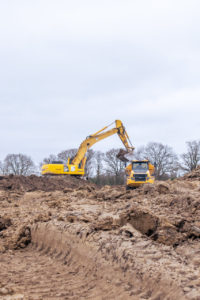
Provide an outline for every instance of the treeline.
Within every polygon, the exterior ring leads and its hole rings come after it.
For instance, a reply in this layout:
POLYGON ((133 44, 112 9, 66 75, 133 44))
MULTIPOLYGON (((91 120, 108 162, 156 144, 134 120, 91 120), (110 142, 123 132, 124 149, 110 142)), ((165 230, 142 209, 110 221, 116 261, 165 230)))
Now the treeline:
MULTIPOLYGON (((161 143, 151 142, 144 146, 140 147, 134 151, 134 159, 140 160, 143 159, 149 159, 155 166, 155 176, 157 180, 165 180, 171 178, 175 178, 184 173, 195 169, 200 163, 200 141, 195 140, 186 142, 187 149, 185 153, 177 155, 172 148, 161 143)), ((117 158, 117 155, 120 149, 111 149, 105 152, 97 151, 90 149, 87 153, 87 158, 85 170, 85 175, 92 181, 101 185, 107 184, 111 185, 116 184, 123 184, 124 180, 124 172, 126 164, 117 158)), ((21 175, 40 174, 40 171, 31 158, 24 154, 8 154, 2 162, 0 160, 0 173, 4 175, 10 174, 21 175)), ((52 161, 61 161, 66 162, 69 156, 71 158, 75 156, 77 149, 69 149, 56 154, 51 154, 40 163, 40 169, 43 163, 49 163, 52 161)))

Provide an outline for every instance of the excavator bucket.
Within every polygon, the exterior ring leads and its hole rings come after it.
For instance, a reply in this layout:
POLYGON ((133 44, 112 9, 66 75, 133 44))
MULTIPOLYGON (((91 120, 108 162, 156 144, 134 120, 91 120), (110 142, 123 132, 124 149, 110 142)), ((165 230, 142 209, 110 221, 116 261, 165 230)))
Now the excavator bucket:
POLYGON ((134 159, 133 155, 133 151, 130 152, 123 149, 120 149, 119 153, 116 155, 117 158, 124 162, 132 161, 134 159))

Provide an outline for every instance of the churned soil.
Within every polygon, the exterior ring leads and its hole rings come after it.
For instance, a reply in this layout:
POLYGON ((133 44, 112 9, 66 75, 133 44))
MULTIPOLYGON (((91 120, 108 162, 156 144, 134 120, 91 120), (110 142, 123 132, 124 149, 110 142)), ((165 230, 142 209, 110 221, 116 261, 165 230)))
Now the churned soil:
POLYGON ((200 182, 200 167, 199 165, 196 169, 191 172, 190 172, 186 174, 182 177, 183 180, 194 179, 199 180, 200 182))
POLYGON ((52 176, 40 177, 35 175, 25 176, 18 176, 11 175, 7 176, 0 176, 0 190, 7 190, 21 192, 29 192, 38 190, 45 191, 49 191, 62 190, 66 187, 69 188, 76 188, 80 186, 84 186, 88 185, 87 181, 83 180, 81 180, 78 178, 70 176, 52 176))
POLYGON ((68 177, 9 176, 0 178, 0 299, 137 299, 168 300, 189 299, 196 300, 200 299, 200 168, 174 181, 157 182, 153 185, 145 185, 135 190, 128 191, 122 186, 105 186, 100 188, 84 180, 68 177))

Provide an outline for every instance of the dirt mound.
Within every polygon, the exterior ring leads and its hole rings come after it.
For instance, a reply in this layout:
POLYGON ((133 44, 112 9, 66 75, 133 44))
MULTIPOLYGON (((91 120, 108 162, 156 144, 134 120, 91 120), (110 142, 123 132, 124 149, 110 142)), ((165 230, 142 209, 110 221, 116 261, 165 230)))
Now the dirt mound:
POLYGON ((196 169, 186 174, 181 178, 184 180, 189 179, 193 179, 200 180, 200 167, 199 165, 196 169))
POLYGON ((2 293, 10 290, 14 294, 24 294, 25 299, 49 299, 49 295, 54 299, 78 299, 82 297, 86 299, 152 299, 185 299, 198 300, 200 293, 200 253, 199 249, 200 233, 200 182, 197 177, 163 182, 159 181, 152 185, 145 185, 137 189, 126 191, 125 186, 106 186, 99 188, 85 181, 70 177, 9 176, 0 178, 0 239, 1 267, 0 282, 3 282, 2 293), (39 282, 38 278, 54 278, 56 285, 52 287, 52 280, 39 282), (67 285, 67 281, 72 282, 72 286, 67 285), (32 281, 32 272, 35 278, 32 281))
POLYGON ((0 179, 0 190, 20 191, 24 192, 28 191, 28 192, 37 190, 46 191, 63 190, 66 188, 77 188, 77 187, 93 185, 82 179, 80 179, 70 176, 64 176, 42 177, 33 175, 29 176, 18 176, 10 175, 8 176, 1 176, 0 179))

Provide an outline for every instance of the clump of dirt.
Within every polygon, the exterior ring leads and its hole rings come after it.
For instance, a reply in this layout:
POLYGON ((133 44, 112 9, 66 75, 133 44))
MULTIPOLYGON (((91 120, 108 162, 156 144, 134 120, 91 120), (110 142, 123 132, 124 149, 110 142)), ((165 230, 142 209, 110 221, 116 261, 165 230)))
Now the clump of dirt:
POLYGON ((10 226, 11 226, 12 223, 10 218, 6 217, 0 217, 0 231, 1 231, 8 228, 10 226))
POLYGON ((16 249, 25 248, 29 243, 30 245, 31 239, 31 231, 30 226, 22 226, 17 232, 13 239, 13 248, 16 249))
POLYGON ((1 236, 4 240, 4 243, 0 244, 0 252, 4 252, 8 250, 14 250, 26 248, 31 242, 31 229, 29 225, 21 225, 23 226, 19 226, 15 231, 14 227, 10 229, 10 231, 1 236))
POLYGON ((165 183, 158 183, 156 187, 156 191, 157 190, 159 194, 168 194, 170 192, 170 188, 169 184, 165 183))

